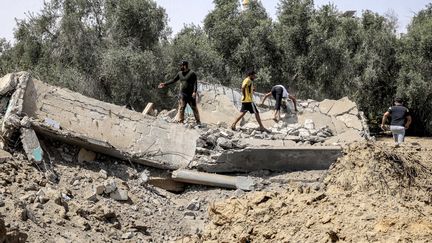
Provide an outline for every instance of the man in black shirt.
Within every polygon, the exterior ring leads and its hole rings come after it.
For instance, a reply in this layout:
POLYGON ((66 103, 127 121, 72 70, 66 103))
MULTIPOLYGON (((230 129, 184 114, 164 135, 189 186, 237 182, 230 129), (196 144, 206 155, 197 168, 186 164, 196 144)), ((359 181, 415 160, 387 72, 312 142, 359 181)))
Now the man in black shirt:
POLYGON ((389 108, 387 112, 385 112, 382 119, 381 128, 384 129, 386 128, 385 122, 386 123, 388 117, 391 117, 390 128, 394 138, 395 144, 397 147, 404 141, 405 131, 410 126, 412 119, 410 115, 409 110, 403 106, 402 98, 396 98, 394 102, 395 105, 389 108))
POLYGON ((180 81, 179 107, 179 122, 182 123, 184 122, 184 114, 187 103, 193 111, 197 125, 201 124, 196 102, 197 86, 197 76, 193 71, 188 68, 188 61, 183 61, 179 63, 180 67, 180 70, 174 78, 174 79, 168 82, 164 83, 160 83, 158 87, 162 88, 175 82, 180 81))

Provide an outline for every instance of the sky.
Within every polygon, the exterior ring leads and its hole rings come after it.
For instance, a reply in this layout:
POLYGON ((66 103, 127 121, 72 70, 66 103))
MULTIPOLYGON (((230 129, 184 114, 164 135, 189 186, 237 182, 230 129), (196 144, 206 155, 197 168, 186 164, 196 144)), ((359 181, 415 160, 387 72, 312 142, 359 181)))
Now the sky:
MULTIPOLYGON (((383 15, 391 12, 395 14, 399 21, 398 33, 406 33, 406 27, 409 23, 412 17, 420 10, 425 8, 427 4, 432 2, 431 0, 314 0, 316 8, 325 4, 332 3, 341 11, 352 10, 357 10, 357 16, 360 16, 363 10, 368 9, 383 15)), ((169 20, 169 25, 172 29, 174 34, 180 31, 185 24, 189 24, 202 25, 203 20, 208 13, 214 8, 213 0, 156 0, 157 4, 165 8, 167 12, 169 20)), ((16 27, 15 19, 25 19, 28 12, 38 13, 43 7, 44 0, 0 0, 1 5, 0 12, 0 38, 5 38, 9 41, 13 41, 13 32, 16 27)), ((261 0, 261 1, 272 19, 276 18, 277 7, 279 0, 261 0)))

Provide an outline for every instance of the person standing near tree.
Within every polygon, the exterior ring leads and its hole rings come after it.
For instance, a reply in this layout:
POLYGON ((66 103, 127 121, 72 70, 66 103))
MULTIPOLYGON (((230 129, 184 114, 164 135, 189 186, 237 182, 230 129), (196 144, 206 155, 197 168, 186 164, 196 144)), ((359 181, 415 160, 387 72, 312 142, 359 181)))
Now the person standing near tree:
POLYGON ((172 80, 165 83, 160 83, 158 87, 163 88, 180 80, 179 106, 178 110, 179 116, 178 122, 183 124, 184 120, 184 116, 186 105, 189 104, 194 114, 195 120, 197 125, 201 125, 200 117, 199 112, 197 106, 196 98, 197 94, 197 75, 193 71, 189 69, 188 61, 183 61, 179 62, 180 70, 177 74, 172 80))
POLYGON ((248 111, 252 114, 255 114, 256 119, 259 125, 259 129, 257 130, 262 131, 269 132, 263 125, 260 118, 259 112, 254 102, 253 101, 253 93, 255 89, 253 82, 256 77, 255 73, 256 74, 254 70, 251 69, 247 71, 247 77, 243 80, 241 89, 242 93, 242 100, 241 98, 242 105, 240 111, 240 115, 239 115, 231 126, 231 129, 234 130, 236 129, 236 125, 244 116, 248 111))
POLYGON ((282 99, 289 99, 293 102, 294 106, 294 109, 297 113, 297 105, 296 98, 288 93, 288 92, 283 85, 277 85, 273 86, 270 92, 264 95, 261 105, 264 105, 265 100, 271 95, 272 95, 276 102, 275 101, 275 106, 274 119, 276 122, 280 120, 280 110, 282 102, 282 99))
POLYGON ((403 100, 400 98, 395 98, 394 102, 394 106, 389 107, 389 109, 384 114, 382 120, 381 127, 384 131, 387 128, 385 124, 388 118, 391 117, 390 130, 392 133, 396 147, 400 146, 404 141, 405 134, 405 130, 408 129, 412 121, 412 119, 408 109, 403 106, 403 100))

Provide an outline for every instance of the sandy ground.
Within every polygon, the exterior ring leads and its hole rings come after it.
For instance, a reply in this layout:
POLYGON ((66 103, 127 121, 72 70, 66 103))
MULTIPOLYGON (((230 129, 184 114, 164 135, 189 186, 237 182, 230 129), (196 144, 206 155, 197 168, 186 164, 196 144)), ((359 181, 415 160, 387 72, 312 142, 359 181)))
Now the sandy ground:
POLYGON ((343 157, 333 164, 323 181, 325 187, 317 191, 289 185, 283 190, 279 191, 252 193, 240 198, 234 198, 211 205, 209 212, 211 222, 206 228, 203 239, 207 242, 367 242, 432 242, 432 163, 431 159, 432 143, 430 138, 408 138, 404 146, 395 149, 390 138, 383 138, 374 143, 364 143, 354 144, 345 149, 343 157))
MULTIPOLYGON (((0 163, 0 243, 6 231, 8 240, 36 242, 256 242, 432 242, 432 138, 408 138, 404 146, 395 149, 390 138, 381 138, 375 143, 357 143, 346 148, 342 157, 327 171, 310 171, 286 173, 272 173, 268 171, 255 172, 248 175, 259 181, 259 185, 255 191, 250 192, 189 185, 183 193, 171 193, 140 182, 140 173, 147 168, 98 155, 97 162, 76 162, 78 148, 56 143, 46 145, 51 148, 52 166, 57 176, 54 181, 46 180, 42 171, 18 154, 12 159, 0 163), (117 201, 104 194, 97 196, 97 200, 89 200, 88 196, 93 187, 114 180, 118 187, 128 191, 128 201, 117 201)), ((150 170, 150 175, 164 175, 164 171, 150 170)))

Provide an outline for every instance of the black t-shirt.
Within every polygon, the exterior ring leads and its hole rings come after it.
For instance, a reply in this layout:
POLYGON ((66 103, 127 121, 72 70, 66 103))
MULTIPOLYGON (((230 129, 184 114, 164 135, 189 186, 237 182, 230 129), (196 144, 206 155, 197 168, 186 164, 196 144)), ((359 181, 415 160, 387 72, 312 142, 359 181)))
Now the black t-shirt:
POLYGON ((178 81, 180 81, 180 93, 185 94, 191 96, 192 94, 193 93, 197 91, 197 77, 195 73, 191 70, 189 70, 185 72, 179 71, 172 81, 166 83, 166 85, 168 85, 178 81))
POLYGON ((401 105, 399 105, 395 106, 389 107, 388 112, 390 113, 391 117, 391 121, 390 125, 399 126, 404 126, 405 124, 405 118, 410 115, 409 112, 409 110, 405 107, 401 105))

